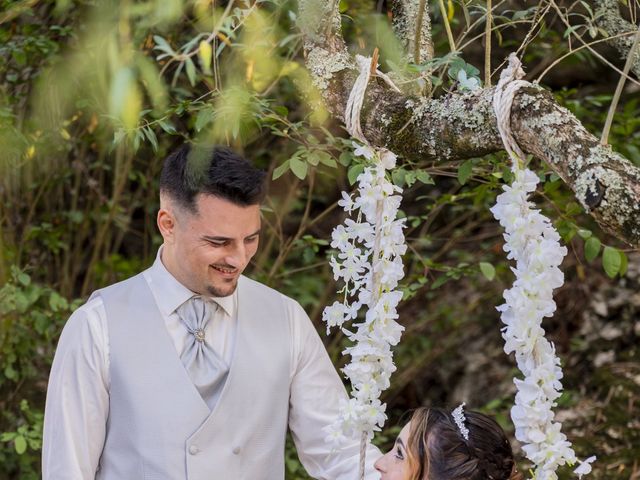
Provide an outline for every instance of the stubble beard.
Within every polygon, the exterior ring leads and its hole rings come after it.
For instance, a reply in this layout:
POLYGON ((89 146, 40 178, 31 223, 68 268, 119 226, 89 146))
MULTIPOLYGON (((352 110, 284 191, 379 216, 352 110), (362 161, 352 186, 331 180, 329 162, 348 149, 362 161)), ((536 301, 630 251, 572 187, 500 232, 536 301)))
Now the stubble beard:
POLYGON ((230 295, 234 293, 237 287, 237 280, 234 280, 233 283, 226 288, 222 289, 213 285, 207 285, 206 289, 209 294, 214 297, 225 297, 230 295))

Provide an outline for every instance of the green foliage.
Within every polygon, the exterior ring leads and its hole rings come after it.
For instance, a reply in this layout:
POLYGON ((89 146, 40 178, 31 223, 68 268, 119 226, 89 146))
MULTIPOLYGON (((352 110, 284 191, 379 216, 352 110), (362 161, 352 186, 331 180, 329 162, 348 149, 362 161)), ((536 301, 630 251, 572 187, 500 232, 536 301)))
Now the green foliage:
POLYGON ((0 424, 0 476, 5 478, 13 472, 20 472, 20 479, 39 479, 40 453, 42 436, 43 408, 46 381, 50 367, 56 340, 64 321, 77 304, 71 304, 53 289, 34 283, 28 274, 13 265, 10 280, 0 288, 0 398, 4 399, 0 424), (30 407, 30 400, 37 402, 37 407, 30 407))

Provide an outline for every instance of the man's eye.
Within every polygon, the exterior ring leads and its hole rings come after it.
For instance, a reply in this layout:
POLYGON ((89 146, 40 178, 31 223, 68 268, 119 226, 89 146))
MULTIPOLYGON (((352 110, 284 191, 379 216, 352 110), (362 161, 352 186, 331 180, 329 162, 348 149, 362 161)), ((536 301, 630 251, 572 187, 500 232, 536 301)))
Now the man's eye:
POLYGON ((220 247, 225 246, 227 242, 216 242, 210 241, 212 242, 209 242, 212 246, 216 247, 220 247))
POLYGON ((255 237, 251 237, 246 239, 245 241, 248 243, 252 243, 256 241, 257 241, 258 237, 257 236, 255 237))

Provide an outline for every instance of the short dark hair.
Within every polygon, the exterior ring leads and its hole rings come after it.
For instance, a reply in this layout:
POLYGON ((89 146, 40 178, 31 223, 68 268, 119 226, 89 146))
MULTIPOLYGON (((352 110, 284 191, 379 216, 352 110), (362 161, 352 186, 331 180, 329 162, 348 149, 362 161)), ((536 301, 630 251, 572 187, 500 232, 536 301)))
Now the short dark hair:
POLYGON ((160 193, 168 195, 181 206, 193 213, 197 213, 196 196, 201 193, 216 196, 242 206, 256 205, 262 202, 265 196, 265 172, 255 167, 246 159, 229 148, 222 146, 201 146, 185 144, 173 152, 165 159, 160 178, 160 193))

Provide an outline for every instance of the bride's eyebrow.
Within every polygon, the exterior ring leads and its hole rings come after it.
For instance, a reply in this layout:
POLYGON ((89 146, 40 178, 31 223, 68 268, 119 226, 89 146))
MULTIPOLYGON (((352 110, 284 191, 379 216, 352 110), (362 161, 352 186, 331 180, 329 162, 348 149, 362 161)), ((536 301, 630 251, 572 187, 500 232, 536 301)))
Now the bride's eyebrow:
POLYGON ((406 450, 406 448, 401 438, 398 437, 396 440, 396 443, 404 449, 406 450))

